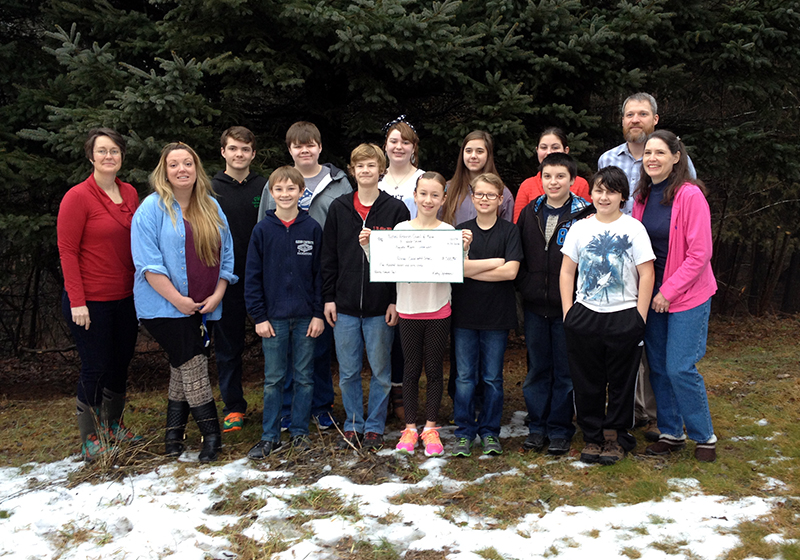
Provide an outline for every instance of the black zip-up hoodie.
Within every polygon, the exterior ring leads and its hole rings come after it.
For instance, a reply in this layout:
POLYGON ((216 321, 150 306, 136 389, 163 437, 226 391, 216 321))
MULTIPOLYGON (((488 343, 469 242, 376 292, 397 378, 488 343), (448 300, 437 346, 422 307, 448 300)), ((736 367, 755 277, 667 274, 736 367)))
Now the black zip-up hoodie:
POLYGON ((254 172, 250 173, 245 180, 240 183, 220 170, 212 180, 212 186, 220 206, 227 217, 232 236, 234 248, 234 272, 240 279, 244 278, 246 259, 251 233, 257 221, 258 212, 262 190, 266 186, 267 179, 254 172))
POLYGON ((570 199, 564 203, 570 206, 561 217, 548 244, 545 244, 545 230, 546 219, 544 210, 547 199, 546 195, 542 195, 527 205, 521 212, 517 222, 521 237, 524 258, 521 264, 516 280, 516 287, 522 293, 524 309, 546 317, 558 317, 563 314, 559 286, 560 273, 563 256, 561 249, 568 230, 577 221, 595 213, 595 207, 570 192, 570 199))
POLYGON ((331 204, 324 229, 322 257, 323 299, 325 303, 336 302, 337 313, 360 317, 373 317, 385 314, 388 306, 396 301, 396 284, 392 282, 372 283, 369 279, 369 263, 358 241, 359 234, 364 227, 376 230, 392 230, 396 224, 410 219, 410 214, 405 204, 380 190, 378 197, 373 204, 364 222, 356 210, 353 201, 354 193, 345 194, 335 199, 331 204))

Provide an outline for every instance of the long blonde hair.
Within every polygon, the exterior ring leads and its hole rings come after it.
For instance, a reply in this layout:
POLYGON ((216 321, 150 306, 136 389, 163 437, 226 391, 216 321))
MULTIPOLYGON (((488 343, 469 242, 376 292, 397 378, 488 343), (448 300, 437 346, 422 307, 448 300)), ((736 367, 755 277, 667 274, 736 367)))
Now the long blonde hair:
POLYGON ((159 196, 164 209, 170 217, 174 226, 176 225, 177 217, 173 204, 175 200, 172 187, 167 178, 167 170, 166 159, 171 152, 178 150, 185 150, 192 156, 196 173, 196 180, 189 204, 183 216, 191 225, 196 253, 204 264, 208 267, 218 265, 220 258, 221 237, 220 230, 224 227, 224 223, 213 200, 213 192, 210 181, 196 152, 189 146, 181 142, 172 142, 163 148, 158 164, 150 176, 150 183, 153 189, 159 196))

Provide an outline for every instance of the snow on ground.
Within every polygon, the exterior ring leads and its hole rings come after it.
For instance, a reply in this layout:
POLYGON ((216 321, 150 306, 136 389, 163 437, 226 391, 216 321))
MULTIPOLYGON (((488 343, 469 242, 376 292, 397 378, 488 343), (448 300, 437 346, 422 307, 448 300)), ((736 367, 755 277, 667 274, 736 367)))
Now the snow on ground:
MULTIPOLYGON (((374 485, 358 485, 341 476, 324 476, 309 488, 285 485, 292 472, 265 472, 245 459, 222 465, 207 466, 170 464, 120 482, 86 483, 67 489, 67 476, 82 466, 75 457, 52 463, 0 469, 0 558, 133 559, 157 558, 191 560, 235 558, 227 539, 206 534, 236 524, 238 516, 212 514, 210 507, 221 498, 211 490, 242 479, 261 483, 246 491, 266 500, 266 505, 252 514, 256 520, 241 533, 260 542, 276 537, 293 545, 275 557, 281 560, 336 558, 334 547, 344 537, 380 544, 385 539, 396 551, 448 549, 449 560, 480 560, 476 552, 492 546, 504 558, 527 559, 557 556, 561 559, 618 558, 626 547, 640 551, 643 560, 659 560, 670 556, 650 545, 656 543, 674 543, 694 558, 714 559, 739 543, 731 529, 741 522, 768 514, 775 501, 756 497, 737 499, 704 495, 695 479, 671 479, 672 492, 660 501, 596 509, 568 506, 558 507, 544 514, 527 514, 506 529, 498 529, 491 519, 463 514, 450 521, 441 515, 441 507, 411 504, 392 504, 388 499, 405 491, 441 486, 448 491, 484 481, 486 477, 467 482, 449 479, 441 473, 449 458, 429 459, 419 467, 429 474, 416 484, 397 481, 374 485), (299 528, 287 520, 298 514, 286 504, 290 497, 313 488, 335 490, 345 504, 356 504, 360 515, 343 517, 338 515, 306 522, 299 528), (178 469, 187 471, 180 476, 171 476, 178 469)), ((515 417, 505 431, 515 433, 519 419, 515 417)), ((599 468, 574 460, 574 468, 599 468)), ((765 478, 765 485, 779 486, 780 481, 765 478)), ((513 469, 503 475, 520 474, 513 469)))

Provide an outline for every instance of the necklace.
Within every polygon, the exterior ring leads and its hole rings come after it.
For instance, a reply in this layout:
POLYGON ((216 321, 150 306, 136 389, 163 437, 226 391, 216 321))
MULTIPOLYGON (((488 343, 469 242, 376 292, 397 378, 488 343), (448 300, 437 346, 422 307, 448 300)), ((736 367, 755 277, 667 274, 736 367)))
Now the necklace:
POLYGON ((400 185, 406 181, 406 179, 416 170, 412 165, 412 170, 407 173, 398 181, 393 175, 391 171, 392 170, 388 171, 387 175, 394 183, 393 187, 395 191, 399 189, 400 185))

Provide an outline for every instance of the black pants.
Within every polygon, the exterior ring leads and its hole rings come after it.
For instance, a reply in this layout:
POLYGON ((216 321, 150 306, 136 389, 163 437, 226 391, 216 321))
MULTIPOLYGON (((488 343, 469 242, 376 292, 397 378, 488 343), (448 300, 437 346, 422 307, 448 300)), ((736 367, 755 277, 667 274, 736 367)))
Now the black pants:
POLYGON ((577 420, 586 443, 603 444, 603 429, 624 430, 632 428, 634 423, 634 410, 637 373, 643 349, 644 321, 636 308, 610 313, 598 313, 576 303, 569 311, 564 321, 569 365, 573 383, 577 420))
POLYGON ((141 319, 142 324, 166 352, 171 366, 177 368, 189 361, 195 356, 200 355, 210 356, 210 348, 206 345, 202 327, 202 316, 198 312, 193 315, 179 318, 165 318, 141 319))
POLYGON ((406 319, 400 318, 399 329, 405 360, 403 386, 403 395, 406 423, 416 423, 419 394, 419 381, 424 367, 427 380, 426 421, 437 422, 443 391, 443 357, 449 334, 450 316, 443 319, 406 319))
POLYGON ((247 317, 244 296, 244 281, 240 279, 238 283, 228 286, 222 301, 224 311, 219 321, 214 322, 214 345, 220 391, 224 403, 223 416, 233 412, 246 413, 247 403, 243 396, 242 379, 243 368, 242 359, 245 344, 246 324, 247 317))
POLYGON ((91 406, 99 406, 104 388, 123 395, 126 391, 128 368, 134 353, 138 332, 138 324, 132 296, 121 300, 109 301, 86 301, 91 323, 88 330, 75 324, 72 319, 71 306, 68 295, 65 291, 62 298, 62 311, 74 339, 81 362, 81 367, 77 393, 77 399, 91 406))

